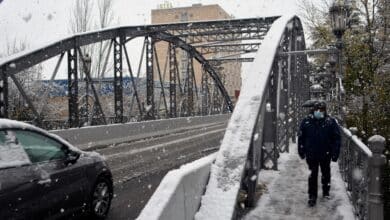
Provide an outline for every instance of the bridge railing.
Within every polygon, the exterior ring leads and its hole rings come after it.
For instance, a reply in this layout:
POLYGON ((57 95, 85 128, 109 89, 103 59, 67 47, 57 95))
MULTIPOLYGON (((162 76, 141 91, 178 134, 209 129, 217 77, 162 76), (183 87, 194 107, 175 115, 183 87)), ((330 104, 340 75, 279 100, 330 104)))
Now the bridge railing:
POLYGON ((253 64, 243 80, 242 89, 240 96, 236 105, 215 161, 211 167, 210 179, 207 186, 206 191, 202 198, 201 206, 194 219, 235 219, 239 213, 237 208, 243 204, 237 205, 237 200, 241 200, 242 191, 246 191, 246 206, 253 206, 256 201, 257 176, 261 174, 260 169, 278 169, 277 159, 280 152, 288 151, 288 143, 295 134, 298 120, 302 115, 298 109, 308 97, 308 77, 303 76, 307 73, 307 55, 285 54, 284 52, 304 50, 305 44, 302 27, 299 18, 292 16, 284 16, 274 22, 260 47, 253 64))
POLYGON ((354 207, 357 218, 363 220, 383 220, 383 196, 381 184, 382 180, 382 169, 385 162, 385 157, 383 154, 385 144, 385 140, 383 137, 376 135, 370 138, 368 146, 366 145, 356 136, 357 130, 356 128, 347 129, 342 126, 342 143, 339 163, 341 175, 346 184, 348 195, 354 207))

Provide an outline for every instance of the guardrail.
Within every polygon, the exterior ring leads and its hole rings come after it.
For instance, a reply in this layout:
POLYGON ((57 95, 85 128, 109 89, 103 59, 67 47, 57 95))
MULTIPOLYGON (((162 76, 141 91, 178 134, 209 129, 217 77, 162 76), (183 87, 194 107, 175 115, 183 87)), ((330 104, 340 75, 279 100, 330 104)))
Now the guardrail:
POLYGON ((347 129, 342 127, 342 143, 339 163, 341 175, 346 183, 348 194, 353 205, 358 219, 365 220, 384 220, 383 209, 383 196, 381 184, 382 182, 382 169, 386 161, 386 159, 383 153, 385 146, 385 139, 378 135, 372 136, 368 141, 368 147, 356 136, 357 130, 356 128, 347 129))
POLYGON ((54 130, 49 132, 58 135, 77 147, 83 150, 92 150, 104 146, 142 139, 152 136, 164 135, 177 130, 190 129, 196 126, 203 126, 204 124, 208 124, 220 122, 225 122, 230 118, 230 114, 223 114, 219 115, 206 116, 192 117, 188 117, 168 119, 139 122, 120 124, 116 124, 75 128, 63 130, 54 130))
POLYGON ((216 154, 215 153, 188 164, 184 165, 178 169, 170 171, 163 179, 151 198, 146 205, 137 219, 138 220, 172 220, 176 219, 185 220, 192 220, 200 205, 201 198, 207 183, 209 177, 211 164, 215 159, 216 154))

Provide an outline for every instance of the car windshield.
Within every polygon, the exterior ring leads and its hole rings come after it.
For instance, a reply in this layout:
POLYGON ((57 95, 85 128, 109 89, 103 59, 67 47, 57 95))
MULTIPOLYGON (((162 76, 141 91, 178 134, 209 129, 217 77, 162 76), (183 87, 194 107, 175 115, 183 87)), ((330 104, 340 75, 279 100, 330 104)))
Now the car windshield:
POLYGON ((17 166, 21 166, 26 164, 30 164, 31 162, 28 156, 23 148, 18 142, 15 133, 12 131, 0 131, 0 169, 17 166))

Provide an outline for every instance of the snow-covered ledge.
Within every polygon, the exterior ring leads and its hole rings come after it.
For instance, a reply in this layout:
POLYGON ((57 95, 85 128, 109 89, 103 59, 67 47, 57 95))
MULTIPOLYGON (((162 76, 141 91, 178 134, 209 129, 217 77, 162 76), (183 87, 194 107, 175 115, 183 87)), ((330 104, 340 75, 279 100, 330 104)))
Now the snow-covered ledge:
POLYGON ((176 219, 185 220, 192 220, 200 205, 200 201, 205 189, 209 176, 211 163, 215 160, 216 153, 200 159, 188 164, 184 165, 179 169, 171 171, 165 176, 151 198, 146 205, 137 219, 138 220, 172 220, 176 219))
POLYGON ((210 178, 205 194, 202 198, 200 210, 196 215, 194 219, 201 220, 215 220, 219 219, 223 220, 232 219, 235 211, 236 199, 239 189, 249 148, 252 131, 256 122, 256 117, 259 111, 266 88, 274 59, 285 29, 293 26, 290 23, 295 16, 291 15, 281 17, 274 22, 265 37, 259 49, 253 64, 248 72, 247 72, 243 81, 241 94, 230 120, 219 151, 217 154, 216 161, 212 164, 210 178))

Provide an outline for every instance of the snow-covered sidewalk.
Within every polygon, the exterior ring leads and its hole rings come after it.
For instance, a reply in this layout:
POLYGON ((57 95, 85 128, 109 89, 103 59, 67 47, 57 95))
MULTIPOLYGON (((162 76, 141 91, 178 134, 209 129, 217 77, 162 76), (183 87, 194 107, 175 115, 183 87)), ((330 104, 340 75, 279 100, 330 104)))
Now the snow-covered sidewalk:
POLYGON ((252 219, 271 220, 307 219, 314 220, 354 220, 353 209, 347 195, 344 183, 339 172, 338 164, 332 162, 331 167, 331 184, 330 199, 326 199, 322 198, 321 183, 320 178, 321 174, 319 171, 319 187, 317 203, 315 207, 308 207, 307 202, 308 198, 307 189, 307 183, 309 172, 306 162, 300 159, 297 153, 296 143, 290 146, 290 153, 281 154, 279 161, 279 171, 261 170, 259 176, 259 183, 265 184, 267 189, 258 202, 257 207, 248 213, 243 219, 252 220, 252 219))

